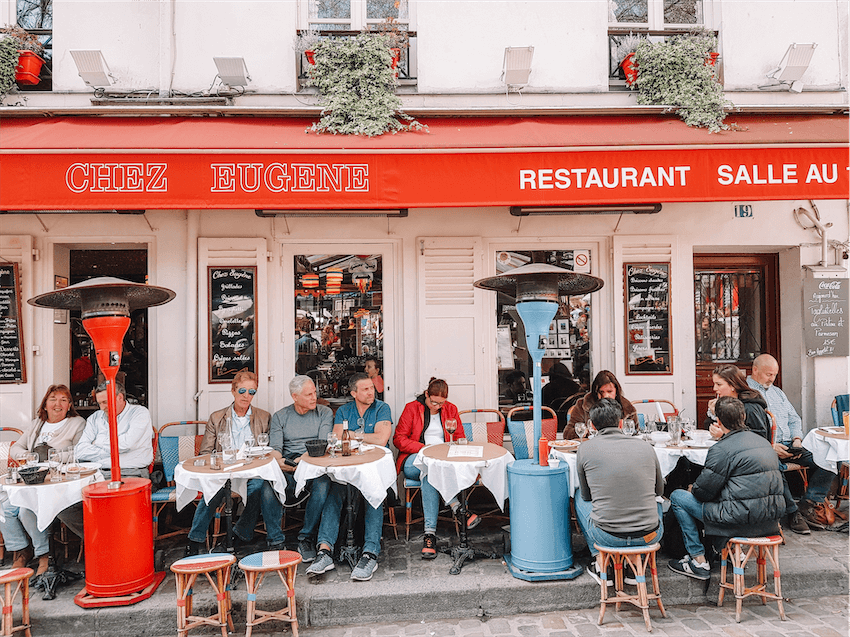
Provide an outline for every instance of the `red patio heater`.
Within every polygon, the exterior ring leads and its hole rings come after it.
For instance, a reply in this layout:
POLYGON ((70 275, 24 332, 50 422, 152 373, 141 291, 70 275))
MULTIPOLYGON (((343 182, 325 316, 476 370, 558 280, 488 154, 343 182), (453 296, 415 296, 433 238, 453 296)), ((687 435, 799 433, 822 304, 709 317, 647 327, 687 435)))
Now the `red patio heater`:
POLYGON ((177 296, 171 290, 110 277, 100 277, 40 295, 27 301, 34 306, 55 309, 81 309, 83 326, 91 337, 99 365, 108 385, 108 413, 111 471, 111 481, 91 484, 83 489, 83 496, 86 566, 86 589, 74 598, 78 606, 89 607, 129 605, 151 596, 165 574, 155 574, 153 562, 153 539, 151 509, 151 483, 147 479, 132 477, 122 479, 119 458, 115 381, 121 362, 122 342, 130 323, 130 311, 165 304, 177 296))

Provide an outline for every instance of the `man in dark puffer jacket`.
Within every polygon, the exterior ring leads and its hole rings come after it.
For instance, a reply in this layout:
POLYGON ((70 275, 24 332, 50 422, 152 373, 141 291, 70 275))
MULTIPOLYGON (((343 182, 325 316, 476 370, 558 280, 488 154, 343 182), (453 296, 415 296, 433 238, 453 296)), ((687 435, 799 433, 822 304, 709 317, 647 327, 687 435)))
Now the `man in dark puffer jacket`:
POLYGON ((721 439, 709 450, 702 472, 689 490, 676 490, 671 495, 672 509, 681 528, 687 555, 680 560, 671 560, 667 566, 675 572, 700 580, 709 580, 710 572, 696 522, 703 521, 706 535, 726 537, 745 536, 765 536, 779 533, 778 520, 782 517, 785 507, 782 478, 776 454, 769 442, 746 428, 744 406, 738 398, 720 397, 715 404, 715 412, 719 422, 711 427, 712 437, 721 439))

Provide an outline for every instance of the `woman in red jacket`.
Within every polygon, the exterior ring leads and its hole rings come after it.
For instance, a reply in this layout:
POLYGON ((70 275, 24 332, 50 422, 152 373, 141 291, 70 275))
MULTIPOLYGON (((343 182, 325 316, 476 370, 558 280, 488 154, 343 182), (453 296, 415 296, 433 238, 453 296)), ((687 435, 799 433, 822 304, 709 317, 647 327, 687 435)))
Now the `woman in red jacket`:
MULTIPOLYGON (((432 559, 436 557, 436 528, 439 506, 439 494, 435 489, 413 464, 416 455, 423 447, 448 441, 450 436, 445 427, 446 419, 454 419, 460 424, 457 406, 447 401, 448 386, 445 380, 432 378, 424 393, 406 405, 397 424, 393 439, 394 444, 399 451, 397 462, 397 470, 404 473, 405 479, 421 480, 421 491, 424 517, 425 531, 422 553, 422 559, 432 559)), ((480 517, 471 513, 466 527, 473 528, 480 522, 480 517)), ((456 513, 459 503, 454 497, 449 504, 456 513)))

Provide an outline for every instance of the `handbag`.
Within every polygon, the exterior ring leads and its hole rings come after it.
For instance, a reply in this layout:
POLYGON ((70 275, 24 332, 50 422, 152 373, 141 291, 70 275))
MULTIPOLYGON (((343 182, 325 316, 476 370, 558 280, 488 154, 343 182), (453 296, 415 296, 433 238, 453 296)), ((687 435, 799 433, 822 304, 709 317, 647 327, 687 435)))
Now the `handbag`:
POLYGON ((41 444, 34 446, 32 450, 33 453, 38 453, 39 462, 46 462, 48 458, 48 453, 51 448, 47 443, 41 443, 41 444))

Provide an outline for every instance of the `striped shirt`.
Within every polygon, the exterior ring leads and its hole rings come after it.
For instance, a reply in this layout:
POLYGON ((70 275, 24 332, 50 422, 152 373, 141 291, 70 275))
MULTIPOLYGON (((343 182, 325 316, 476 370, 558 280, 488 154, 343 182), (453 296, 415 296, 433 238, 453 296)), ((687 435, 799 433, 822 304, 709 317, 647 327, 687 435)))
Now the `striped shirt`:
POLYGON ((747 376, 747 383, 749 387, 761 393, 767 402, 768 408, 776 418, 777 430, 774 442, 784 443, 789 442, 796 438, 802 439, 802 422, 800 417, 784 392, 779 388, 772 384, 766 387, 761 385, 750 376, 747 376))

